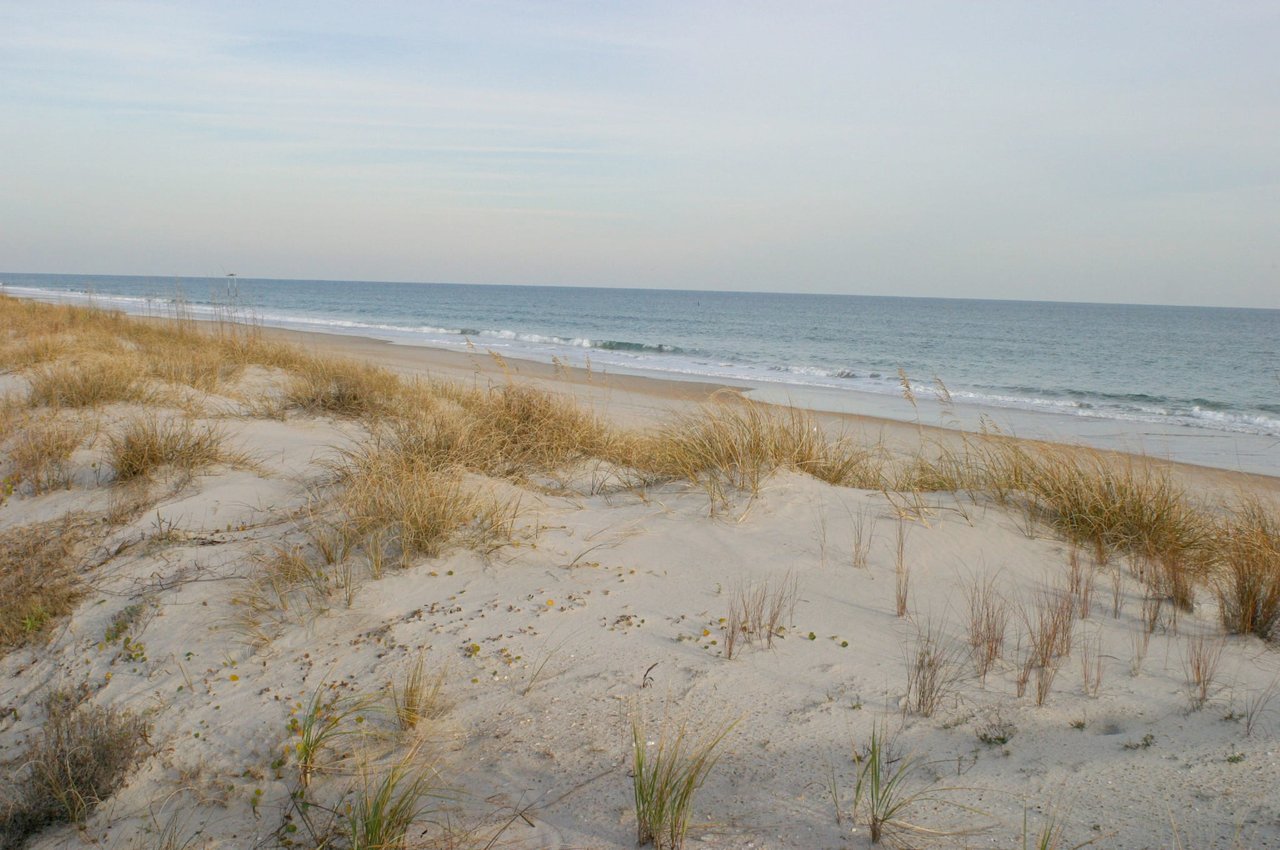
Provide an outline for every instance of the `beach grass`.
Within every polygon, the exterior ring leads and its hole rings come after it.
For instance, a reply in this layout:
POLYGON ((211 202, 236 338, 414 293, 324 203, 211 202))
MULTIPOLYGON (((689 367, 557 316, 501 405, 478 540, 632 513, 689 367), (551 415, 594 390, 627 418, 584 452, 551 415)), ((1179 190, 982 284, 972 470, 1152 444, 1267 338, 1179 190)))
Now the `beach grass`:
POLYGON ((734 724, 724 724, 704 734, 697 733, 681 722, 670 729, 664 725, 654 741, 648 740, 646 731, 637 721, 632 724, 632 768, 634 807, 637 823, 637 843, 642 846, 651 844, 658 850, 680 850, 684 847, 695 797, 718 761, 717 749, 734 724))
POLYGON ((689 480, 703 485, 713 494, 722 494, 726 487, 758 493, 764 480, 779 469, 791 469, 840 486, 878 489, 882 486, 881 467, 876 447, 864 447, 843 436, 830 440, 809 412, 794 408, 780 408, 747 400, 734 393, 721 393, 695 411, 674 417, 673 422, 637 442, 631 465, 662 478, 689 480))
POLYGON ((217 464, 246 465, 249 461, 243 454, 227 449, 225 432, 214 426, 201 426, 184 417, 145 414, 131 418, 107 435, 107 457, 117 482, 122 483, 151 476, 166 468, 192 474, 217 464))
POLYGON ((1219 601, 1219 610, 1224 626, 1233 633, 1256 635, 1265 639, 1274 639, 1280 622, 1280 512, 1257 496, 1246 495, 1241 497, 1235 509, 1217 527, 1212 541, 1218 559, 1213 576, 1213 586, 1219 601))
POLYGON ((55 622, 72 611, 83 590, 76 573, 76 556, 78 544, 85 534, 84 524, 72 516, 63 519, 14 527, 0 532, 0 650, 7 651, 36 640, 55 622))
POLYGON ((146 753, 148 725, 145 719, 132 712, 83 702, 86 694, 67 690, 54 692, 45 700, 46 718, 40 735, 25 756, 25 776, 17 796, 0 809, 0 835, 8 846, 21 846, 28 838, 50 825, 62 822, 82 823, 97 805, 110 797, 146 753))
MULTIPOLYGON (((285 370, 284 402, 296 410, 357 419, 369 424, 371 438, 346 458, 339 511, 360 542, 382 541, 403 556, 436 556, 451 538, 467 529, 483 537, 510 528, 510 506, 493 502, 464 477, 473 474, 523 481, 582 463, 603 461, 629 471, 634 486, 665 480, 692 481, 719 501, 734 489, 756 495, 769 475, 786 468, 841 486, 910 493, 956 492, 1025 504, 1025 512, 1104 562, 1117 553, 1137 557, 1152 591, 1185 611, 1195 604, 1198 587, 1212 589, 1229 630, 1269 636, 1280 613, 1275 510, 1244 502, 1221 521, 1219 509, 1196 502, 1165 468, 1090 450, 1021 442, 994 433, 965 438, 957 450, 935 445, 902 459, 889 459, 883 446, 827 435, 807 411, 754 402, 727 392, 653 430, 629 431, 609 425, 569 397, 507 380, 484 387, 407 380, 386 369, 342 358, 310 354, 297 347, 265 339, 259 327, 226 321, 201 323, 180 314, 142 322, 111 311, 0 298, 0 307, 9 329, 0 352, 6 367, 27 377, 29 405, 58 409, 95 407, 114 402, 148 403, 153 380, 211 391, 224 385, 250 363, 285 370)), ((120 481, 168 463, 186 470, 228 460, 215 433, 151 419, 134 421, 108 438, 120 481)), ((7 452, 19 478, 40 489, 65 485, 65 460, 76 446, 76 429, 63 418, 46 417, 29 421, 7 452)))
POLYGON ((33 495, 69 486, 71 473, 69 463, 72 453, 80 447, 93 429, 91 424, 71 417, 45 413, 21 419, 7 452, 11 467, 11 478, 14 484, 26 484, 33 495))
POLYGON ((115 354, 95 352, 89 356, 72 360, 61 360, 35 367, 30 376, 29 403, 34 406, 81 408, 94 407, 116 402, 136 402, 145 400, 145 389, 140 378, 142 364, 134 357, 126 353, 115 354))
POLYGON ((363 772, 350 809, 344 815, 349 850, 402 850, 410 845, 409 829, 425 809, 424 799, 439 793, 434 786, 435 775, 431 769, 414 764, 414 752, 410 753, 380 776, 368 770, 363 772))

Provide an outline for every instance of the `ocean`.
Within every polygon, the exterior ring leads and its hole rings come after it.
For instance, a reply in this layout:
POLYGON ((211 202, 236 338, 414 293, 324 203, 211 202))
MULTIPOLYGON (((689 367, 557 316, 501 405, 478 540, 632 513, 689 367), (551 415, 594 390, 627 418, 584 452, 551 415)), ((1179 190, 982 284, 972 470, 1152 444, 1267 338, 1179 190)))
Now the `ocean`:
POLYGON ((1151 453, 1193 463, 1280 475, 1280 310, 833 295, 379 282, 136 277, 0 273, 8 294, 54 301, 87 302, 138 314, 167 314, 178 301, 195 316, 214 316, 231 308, 268 326, 371 337, 408 345, 492 349, 507 357, 549 362, 552 358, 605 371, 729 383, 749 389, 755 397, 824 409, 977 429, 984 421, 1017 434, 1151 453), (906 402, 900 381, 907 375, 919 404, 906 402))

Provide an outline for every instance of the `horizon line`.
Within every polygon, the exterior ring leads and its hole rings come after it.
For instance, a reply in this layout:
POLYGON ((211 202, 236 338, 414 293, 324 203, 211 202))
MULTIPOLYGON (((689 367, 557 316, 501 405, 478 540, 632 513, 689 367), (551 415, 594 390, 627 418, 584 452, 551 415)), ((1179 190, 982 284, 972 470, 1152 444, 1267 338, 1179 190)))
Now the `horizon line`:
POLYGON ((825 297, 879 298, 913 300, 964 301, 1058 305, 1183 308, 1198 309, 1280 311, 1280 302, 1273 306, 1242 306, 1203 304, 1176 304, 1152 302, 1102 301, 931 295, 890 295, 871 293, 816 291, 811 290, 793 291, 688 288, 666 286, 630 286, 571 283, 525 283, 441 281, 390 279, 254 277, 230 271, 216 275, 166 274, 140 274, 18 271, 8 270, 0 274, 51 277, 144 278, 171 280, 343 283, 393 284, 400 285, 510 287, 552 289, 587 289, 641 292, 669 292, 735 295, 799 295, 825 297))

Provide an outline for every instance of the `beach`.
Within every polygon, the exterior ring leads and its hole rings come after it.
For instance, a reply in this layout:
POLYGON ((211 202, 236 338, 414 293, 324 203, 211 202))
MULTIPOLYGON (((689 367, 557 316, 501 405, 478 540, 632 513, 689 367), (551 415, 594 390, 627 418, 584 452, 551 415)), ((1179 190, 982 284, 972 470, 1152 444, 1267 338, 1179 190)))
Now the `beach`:
POLYGON ((1236 590, 1246 564, 1262 582, 1280 582, 1273 538, 1280 478, 961 431, 927 412, 913 422, 755 402, 731 381, 674 380, 505 357, 480 346, 453 352, 362 337, 224 324, 130 319, 4 298, 3 448, 10 493, 0 508, 0 532, 11 552, 34 545, 25 562, 3 561, 6 641, 0 667, 0 757, 10 768, 8 832, 30 848, 360 846, 377 790, 412 796, 403 847, 629 848, 637 845, 636 754, 702 753, 706 771, 690 807, 686 847, 870 848, 873 836, 908 847, 1280 847, 1280 760, 1275 751, 1280 665, 1269 623, 1245 619, 1236 590), (145 724, 142 742, 110 789, 68 818, 32 795, 54 719, 93 716, 145 724), (33 583, 67 592, 28 604, 33 583), (180 451, 128 454, 146 441, 180 451))

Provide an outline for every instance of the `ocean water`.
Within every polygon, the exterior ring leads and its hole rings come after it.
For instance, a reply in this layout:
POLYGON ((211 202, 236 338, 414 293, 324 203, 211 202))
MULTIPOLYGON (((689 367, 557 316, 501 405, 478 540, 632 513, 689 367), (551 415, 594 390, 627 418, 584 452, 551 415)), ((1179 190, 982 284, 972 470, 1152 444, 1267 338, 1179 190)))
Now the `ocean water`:
POLYGON ((981 416, 1017 433, 1151 452, 1216 466, 1280 475, 1280 310, 1236 309, 797 294, 328 281, 130 277, 0 273, 9 294, 52 300, 87 301, 133 313, 164 314, 178 298, 196 315, 213 315, 230 305, 270 326, 375 337, 399 343, 462 349, 469 344, 517 358, 565 362, 618 372, 720 381, 750 388, 757 397, 834 410, 976 427, 981 416), (908 375, 920 406, 904 401, 900 375, 908 375), (946 387, 951 403, 943 405, 937 380, 946 387))

